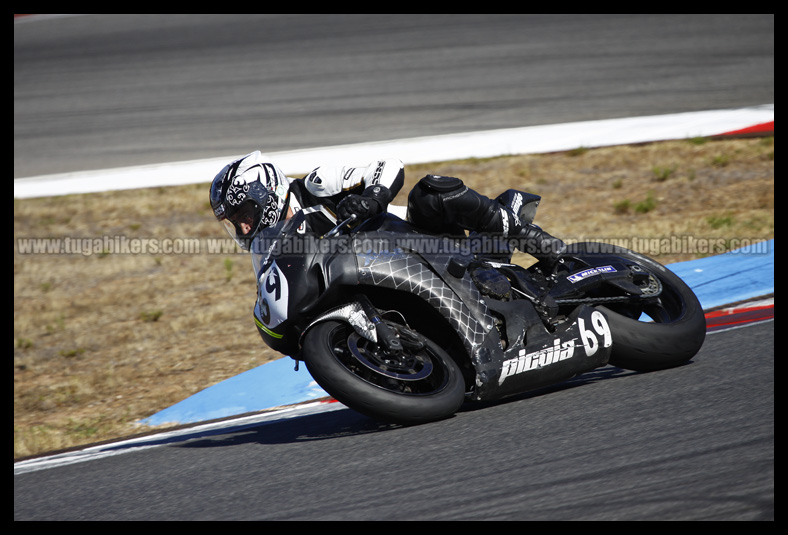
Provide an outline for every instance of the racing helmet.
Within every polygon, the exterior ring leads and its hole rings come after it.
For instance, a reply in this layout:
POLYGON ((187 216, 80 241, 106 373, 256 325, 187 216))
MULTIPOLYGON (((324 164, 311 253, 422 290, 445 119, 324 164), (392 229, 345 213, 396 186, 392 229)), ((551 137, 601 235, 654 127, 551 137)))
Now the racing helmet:
POLYGON ((210 201, 215 216, 224 226, 230 236, 245 250, 249 250, 252 238, 261 230, 277 223, 285 210, 287 202, 289 182, 283 172, 259 151, 255 151, 225 166, 214 178, 210 190, 210 201))

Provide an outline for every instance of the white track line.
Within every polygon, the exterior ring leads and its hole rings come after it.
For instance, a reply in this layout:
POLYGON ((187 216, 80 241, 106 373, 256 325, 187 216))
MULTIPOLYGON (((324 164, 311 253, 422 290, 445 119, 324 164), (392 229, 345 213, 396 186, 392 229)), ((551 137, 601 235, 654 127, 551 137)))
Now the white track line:
MULTIPOLYGON (((268 153, 288 176, 302 176, 321 164, 369 161, 383 157, 396 157, 408 164, 434 162, 465 158, 482 158, 518 154, 540 153, 575 149, 716 135, 774 120, 774 103, 746 108, 707 111, 618 119, 590 121, 466 133, 268 153)), ((222 167, 232 160, 261 147, 242 147, 240 154, 200 160, 102 170, 47 175, 14 180, 14 198, 27 198, 115 190, 208 183, 222 167)))
POLYGON ((157 433, 96 445, 61 453, 32 458, 14 463, 14 475, 63 466, 164 446, 174 443, 187 441, 191 438, 203 438, 208 435, 232 433, 250 427, 254 427, 287 419, 345 409, 345 406, 337 402, 315 402, 301 404, 265 411, 261 413, 179 428, 174 430, 157 433))

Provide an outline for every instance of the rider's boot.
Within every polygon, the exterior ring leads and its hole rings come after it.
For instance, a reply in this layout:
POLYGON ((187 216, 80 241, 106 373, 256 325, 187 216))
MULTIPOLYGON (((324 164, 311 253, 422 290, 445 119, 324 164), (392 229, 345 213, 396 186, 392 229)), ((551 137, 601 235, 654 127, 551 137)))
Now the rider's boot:
POLYGON ((552 268, 561 258, 566 246, 562 240, 554 237, 540 228, 539 226, 532 224, 527 224, 522 226, 516 236, 518 240, 516 248, 521 251, 531 255, 541 262, 545 264, 547 268, 552 268))

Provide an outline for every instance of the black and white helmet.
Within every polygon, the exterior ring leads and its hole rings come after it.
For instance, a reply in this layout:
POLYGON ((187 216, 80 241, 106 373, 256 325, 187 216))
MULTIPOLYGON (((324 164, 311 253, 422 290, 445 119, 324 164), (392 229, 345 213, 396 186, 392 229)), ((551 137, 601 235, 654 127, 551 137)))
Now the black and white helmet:
POLYGON ((289 181, 282 171, 258 150, 225 166, 216 176, 211 184, 210 195, 211 206, 217 219, 223 224, 230 235, 244 250, 249 250, 252 238, 262 229, 274 225, 280 220, 287 204, 289 181))

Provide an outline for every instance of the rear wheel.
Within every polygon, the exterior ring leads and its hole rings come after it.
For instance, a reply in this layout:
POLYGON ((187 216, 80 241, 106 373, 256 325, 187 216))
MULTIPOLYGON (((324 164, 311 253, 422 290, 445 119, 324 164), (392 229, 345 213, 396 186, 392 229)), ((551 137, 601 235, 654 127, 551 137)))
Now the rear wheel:
POLYGON ((395 323, 389 324, 397 331, 403 343, 403 349, 395 353, 386 352, 381 346, 358 335, 348 323, 337 321, 325 321, 314 326, 306 335, 303 346, 303 354, 309 372, 322 388, 340 402, 357 411, 382 421, 410 425, 442 419, 453 415, 463 403, 465 390, 463 377, 458 366, 449 355, 434 342, 395 323))
POLYGON ((593 256, 603 245, 605 253, 621 257, 646 270, 649 275, 649 285, 662 288, 657 297, 647 299, 641 305, 623 304, 613 304, 598 307, 607 317, 613 337, 613 343, 610 363, 619 367, 636 371, 651 371, 673 367, 686 363, 699 351, 705 339, 706 329, 705 315, 695 294, 681 278, 654 260, 630 250, 610 245, 578 243, 573 245, 569 256, 576 256, 592 265, 601 265, 593 260, 593 256))

